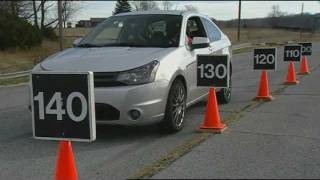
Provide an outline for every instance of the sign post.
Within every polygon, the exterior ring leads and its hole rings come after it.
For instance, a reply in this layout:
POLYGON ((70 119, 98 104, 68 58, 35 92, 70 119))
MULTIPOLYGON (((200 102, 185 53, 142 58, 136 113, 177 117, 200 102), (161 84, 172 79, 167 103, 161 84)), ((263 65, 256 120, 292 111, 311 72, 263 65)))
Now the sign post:
POLYGON ((286 45, 284 48, 284 61, 295 62, 299 62, 301 59, 301 53, 302 49, 301 45, 286 45))
POLYGON ((74 180, 78 179, 78 174, 70 140, 71 141, 81 141, 90 142, 96 140, 96 131, 94 97, 93 74, 92 72, 79 73, 40 72, 31 74, 31 99, 32 115, 33 137, 37 139, 48 140, 60 140, 59 151, 57 161, 55 179, 67 179, 74 180))
POLYGON ((205 132, 222 133, 226 128, 225 124, 221 123, 219 111, 216 94, 215 87, 222 88, 228 88, 230 79, 230 64, 228 55, 213 56, 203 55, 197 55, 197 86, 204 86, 211 87, 209 91, 209 96, 206 113, 204 122, 203 123, 198 130, 200 132, 205 132))
POLYGON ((46 72, 41 73, 32 73, 31 78, 32 87, 31 94, 31 99, 33 123, 33 136, 37 139, 50 140, 83 141, 94 141, 96 137, 95 126, 96 128, 95 119, 93 85, 93 76, 92 72, 80 73, 68 73, 46 72))
POLYGON ((305 75, 310 74, 308 62, 307 56, 311 56, 312 54, 312 43, 308 43, 304 42, 306 43, 299 43, 302 47, 302 48, 301 52, 303 57, 302 56, 302 60, 300 66, 300 70, 299 75, 305 75))
POLYGON ((254 70, 276 70, 277 61, 277 57, 276 48, 257 48, 255 49, 254 50, 254 70))
POLYGON ((301 52, 302 56, 311 56, 312 54, 312 43, 308 42, 302 42, 298 44, 302 46, 301 48, 301 52))
POLYGON ((277 60, 277 55, 276 48, 257 48, 255 49, 254 50, 254 67, 253 65, 254 70, 263 70, 262 73, 261 77, 259 90, 257 96, 253 99, 256 100, 270 101, 274 99, 271 95, 269 90, 269 86, 267 70, 276 70, 277 60))
POLYGON ((197 86, 206 86, 218 88, 228 88, 229 86, 229 78, 230 80, 229 73, 230 64, 229 62, 229 58, 227 55, 215 56, 198 55, 197 68, 197 86))
POLYGON ((284 61, 288 61, 290 62, 287 76, 287 80, 283 83, 286 85, 294 85, 299 84, 299 81, 296 80, 296 74, 295 69, 294 62, 297 62, 301 61, 301 52, 302 48, 301 45, 286 45, 284 48, 284 61))

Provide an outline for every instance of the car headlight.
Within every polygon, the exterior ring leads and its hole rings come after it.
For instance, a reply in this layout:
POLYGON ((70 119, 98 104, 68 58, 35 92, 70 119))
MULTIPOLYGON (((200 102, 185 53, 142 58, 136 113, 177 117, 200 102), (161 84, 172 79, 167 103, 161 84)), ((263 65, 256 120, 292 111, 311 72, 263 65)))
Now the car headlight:
POLYGON ((154 81, 157 69, 159 65, 159 62, 155 60, 152 62, 137 68, 119 73, 117 78, 117 82, 118 81, 125 83, 129 85, 133 85, 149 83, 154 81))

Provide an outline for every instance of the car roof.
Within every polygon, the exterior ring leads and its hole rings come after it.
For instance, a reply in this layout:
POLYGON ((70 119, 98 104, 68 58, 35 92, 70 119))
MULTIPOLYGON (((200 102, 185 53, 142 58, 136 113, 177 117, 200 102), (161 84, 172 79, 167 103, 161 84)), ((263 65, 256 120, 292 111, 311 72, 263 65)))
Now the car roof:
POLYGON ((121 13, 114 16, 118 16, 133 15, 153 14, 162 14, 175 15, 179 15, 186 16, 190 14, 194 14, 202 16, 204 16, 200 14, 193 11, 188 11, 172 10, 148 10, 146 11, 136 11, 124 13, 121 13))

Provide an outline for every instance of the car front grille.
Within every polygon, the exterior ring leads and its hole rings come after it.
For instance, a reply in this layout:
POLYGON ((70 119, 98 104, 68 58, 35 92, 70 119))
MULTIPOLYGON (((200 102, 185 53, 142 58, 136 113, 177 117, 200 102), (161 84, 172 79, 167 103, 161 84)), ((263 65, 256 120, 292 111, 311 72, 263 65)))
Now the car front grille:
POLYGON ((96 120, 101 121, 112 121, 119 120, 120 116, 120 111, 114 107, 108 104, 100 103, 96 103, 95 106, 96 120))
POLYGON ((118 73, 116 72, 107 73, 103 72, 98 72, 94 73, 94 87, 111 87, 122 86, 126 86, 128 85, 122 82, 116 81, 116 79, 118 75, 118 73))

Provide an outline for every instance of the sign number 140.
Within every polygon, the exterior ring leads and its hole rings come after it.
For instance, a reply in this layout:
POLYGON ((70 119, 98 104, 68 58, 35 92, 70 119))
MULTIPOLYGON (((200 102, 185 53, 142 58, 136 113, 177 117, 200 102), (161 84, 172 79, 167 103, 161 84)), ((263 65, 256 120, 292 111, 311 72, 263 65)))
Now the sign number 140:
POLYGON ((66 114, 67 113, 71 120, 75 121, 76 122, 80 122, 86 118, 88 111, 87 105, 87 101, 83 94, 79 92, 73 92, 69 95, 68 96, 66 102, 66 109, 63 109, 63 103, 62 92, 57 92, 56 91, 45 108, 44 99, 44 92, 40 92, 34 97, 34 101, 38 101, 39 111, 39 117, 40 121, 45 119, 45 114, 52 114, 57 116, 57 120, 62 120, 63 118, 62 116, 66 114), (80 115, 76 115, 73 111, 73 102, 76 98, 80 100, 81 104, 81 111, 80 115), (56 104, 56 108, 54 108, 54 104, 56 104))

